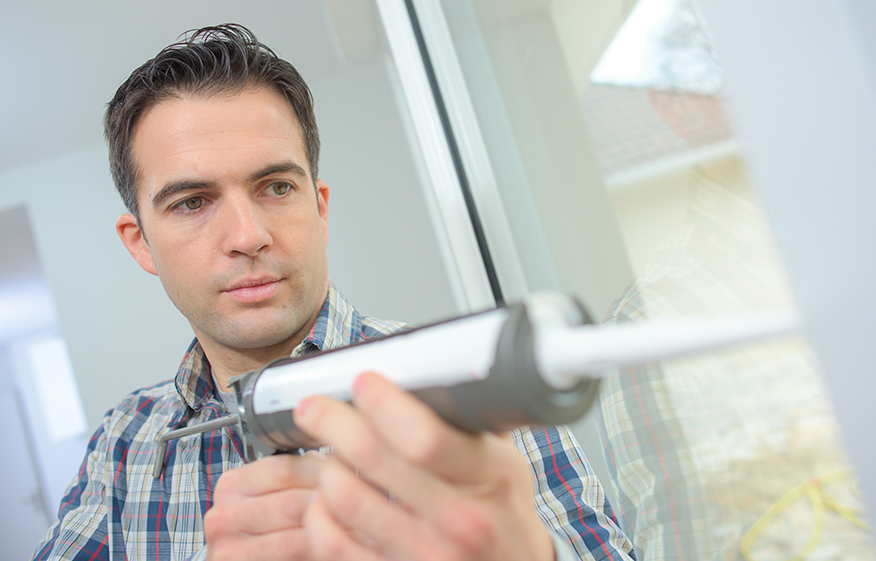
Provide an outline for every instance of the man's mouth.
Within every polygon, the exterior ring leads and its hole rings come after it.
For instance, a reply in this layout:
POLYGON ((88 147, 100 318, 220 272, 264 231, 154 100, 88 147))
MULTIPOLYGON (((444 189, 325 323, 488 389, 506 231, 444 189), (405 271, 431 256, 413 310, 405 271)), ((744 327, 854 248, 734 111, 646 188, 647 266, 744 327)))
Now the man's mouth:
POLYGON ((235 283, 223 292, 235 300, 245 303, 254 303, 266 300, 272 297, 279 291, 280 279, 273 277, 259 277, 261 278, 243 279, 235 283))

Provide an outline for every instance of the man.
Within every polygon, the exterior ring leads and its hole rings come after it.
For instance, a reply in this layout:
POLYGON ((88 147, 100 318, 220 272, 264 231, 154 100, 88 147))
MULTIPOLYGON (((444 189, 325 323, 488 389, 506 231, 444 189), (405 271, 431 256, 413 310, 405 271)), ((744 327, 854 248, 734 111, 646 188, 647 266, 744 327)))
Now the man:
POLYGON ((401 325, 361 317, 328 280, 326 258, 329 188, 317 175, 319 144, 310 91, 293 67, 256 41, 249 31, 234 25, 201 29, 136 70, 108 105, 105 123, 114 180, 130 212, 120 217, 115 227, 123 243, 144 270, 158 276, 171 300, 189 321, 196 336, 174 380, 133 393, 108 414, 92 440, 78 478, 62 501, 58 521, 37 549, 35 559, 178 558, 241 559, 508 559, 625 558, 632 547, 613 521, 600 486, 565 428, 538 429, 509 436, 464 434, 449 427, 419 401, 372 373, 361 375, 354 385, 354 407, 321 397, 306 399, 295 411, 295 423, 315 438, 332 443, 332 454, 278 455, 244 466, 240 436, 230 427, 170 442, 159 479, 150 475, 156 437, 180 426, 194 426, 227 414, 236 405, 228 390, 229 378, 259 367, 274 358, 341 346, 398 330, 401 325))

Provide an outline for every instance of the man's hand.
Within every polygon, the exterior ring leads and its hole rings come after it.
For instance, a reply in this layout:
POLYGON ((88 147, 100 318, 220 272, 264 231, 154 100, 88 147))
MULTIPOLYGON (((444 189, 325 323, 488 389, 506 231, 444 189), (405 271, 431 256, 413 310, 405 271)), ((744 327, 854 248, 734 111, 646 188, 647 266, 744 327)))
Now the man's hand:
POLYGON ((451 428, 423 403, 374 373, 361 374, 354 386, 354 407, 322 397, 307 398, 295 411, 295 423, 314 438, 333 445, 332 454, 319 475, 318 492, 307 511, 304 521, 314 558, 329 560, 376 559, 436 560, 447 559, 548 561, 555 558, 551 538, 534 512, 531 474, 509 438, 490 434, 469 434, 451 428), (401 504, 396 504, 374 486, 388 490, 401 504))
POLYGON ((218 481, 214 494, 214 504, 204 517, 204 528, 207 544, 208 559, 213 561, 276 560, 309 559, 309 544, 302 526, 303 515, 312 499, 320 470, 325 465, 324 456, 314 452, 304 456, 284 455, 271 456, 223 474, 218 481))

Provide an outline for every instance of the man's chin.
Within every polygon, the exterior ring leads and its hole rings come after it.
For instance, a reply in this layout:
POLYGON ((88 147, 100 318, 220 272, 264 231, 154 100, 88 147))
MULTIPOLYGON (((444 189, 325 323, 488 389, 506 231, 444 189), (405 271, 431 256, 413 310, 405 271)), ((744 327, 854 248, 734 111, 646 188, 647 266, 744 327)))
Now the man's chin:
POLYGON ((286 333, 280 334, 255 334, 247 336, 237 336, 229 338, 223 338, 220 344, 226 348, 240 350, 269 350, 275 348, 288 346, 293 347, 298 343, 294 339, 294 335, 286 333))
POLYGON ((252 324, 242 325, 238 324, 233 326, 228 325, 223 329, 195 329, 196 334, 203 344, 203 338, 209 339, 212 343, 228 350, 248 353, 256 351, 277 352, 279 356, 290 353, 303 337, 299 333, 302 328, 297 329, 293 326, 278 326, 276 322, 270 327, 258 328, 252 324))

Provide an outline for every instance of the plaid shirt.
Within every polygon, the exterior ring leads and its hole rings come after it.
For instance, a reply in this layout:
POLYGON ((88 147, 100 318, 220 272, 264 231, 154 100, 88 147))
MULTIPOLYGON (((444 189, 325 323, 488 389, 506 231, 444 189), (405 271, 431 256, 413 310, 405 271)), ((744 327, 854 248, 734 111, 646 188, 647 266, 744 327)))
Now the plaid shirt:
MULTIPOLYGON (((242 442, 233 426, 169 441, 162 477, 154 479, 150 470, 157 436, 173 429, 200 424, 227 414, 214 391, 209 363, 199 343, 194 340, 174 379, 133 393, 108 413, 92 438, 79 473, 62 500, 58 520, 37 548, 34 559, 94 560, 99 559, 178 559, 205 557, 203 518, 212 503, 212 493, 221 474, 244 464, 242 442)), ((553 528, 560 559, 572 558, 573 549, 584 559, 625 559, 632 546, 617 527, 603 491, 573 437, 563 427, 552 427, 514 433, 518 447, 531 463, 537 486, 537 511, 547 526, 553 528)), ((361 317, 330 282, 327 298, 311 333, 292 353, 292 357, 392 333, 404 328, 402 324, 361 317)))

